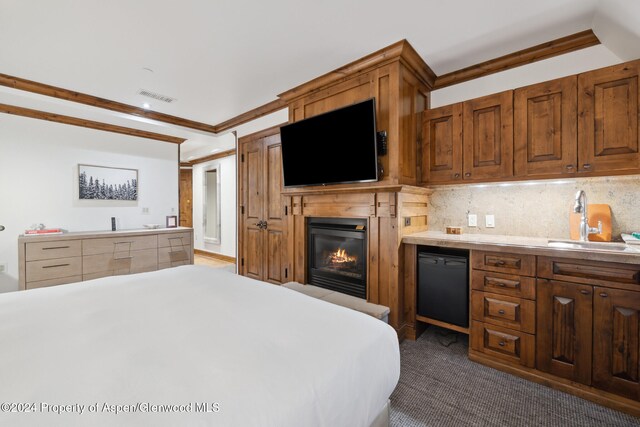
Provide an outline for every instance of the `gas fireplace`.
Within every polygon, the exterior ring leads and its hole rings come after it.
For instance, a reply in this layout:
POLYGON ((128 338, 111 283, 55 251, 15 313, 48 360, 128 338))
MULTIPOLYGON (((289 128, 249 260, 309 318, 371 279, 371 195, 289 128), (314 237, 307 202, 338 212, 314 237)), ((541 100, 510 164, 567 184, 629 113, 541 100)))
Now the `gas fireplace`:
POLYGON ((366 276, 367 220, 363 219, 307 218, 308 283, 317 286, 358 297, 366 300, 366 276))

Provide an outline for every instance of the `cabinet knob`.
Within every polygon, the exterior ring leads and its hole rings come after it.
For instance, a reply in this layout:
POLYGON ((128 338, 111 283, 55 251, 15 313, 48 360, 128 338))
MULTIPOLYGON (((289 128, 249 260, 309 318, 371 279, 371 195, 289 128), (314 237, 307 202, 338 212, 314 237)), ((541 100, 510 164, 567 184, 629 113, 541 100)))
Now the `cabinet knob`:
POLYGON ((604 292, 603 292, 598 295, 603 298, 609 297, 608 296, 608 294, 604 292))
POLYGON ((459 178, 460 176, 460 174, 459 173, 455 173, 454 176, 454 178, 459 178))
POLYGON ((574 165, 566 165, 565 167, 567 171, 570 171, 574 169, 574 165))
POLYGON ((465 177, 470 177, 471 175, 471 173, 467 172, 466 174, 465 172, 465 177))
POLYGON ((584 295, 588 295, 591 293, 587 290, 582 289, 581 291, 580 289, 580 293, 584 295))
POLYGON ((501 308, 498 312, 499 314, 504 315, 505 313, 506 312, 502 309, 501 308))
POLYGON ((583 169, 589 169, 591 168, 591 164, 586 163, 588 164, 583 164, 583 169))
POLYGON ((502 342, 499 342, 499 346, 504 347, 506 345, 504 341, 500 341, 502 342))

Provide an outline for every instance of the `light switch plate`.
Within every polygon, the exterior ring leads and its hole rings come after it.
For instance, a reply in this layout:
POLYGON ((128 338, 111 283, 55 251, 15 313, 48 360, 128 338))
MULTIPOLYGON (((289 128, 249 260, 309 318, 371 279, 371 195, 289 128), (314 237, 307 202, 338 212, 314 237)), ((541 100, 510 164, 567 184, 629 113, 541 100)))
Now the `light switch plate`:
POLYGON ((495 216, 493 215, 486 215, 485 218, 485 222, 486 228, 495 228, 495 216))
POLYGON ((475 214, 468 214, 468 226, 471 227, 477 227, 477 215, 475 214))

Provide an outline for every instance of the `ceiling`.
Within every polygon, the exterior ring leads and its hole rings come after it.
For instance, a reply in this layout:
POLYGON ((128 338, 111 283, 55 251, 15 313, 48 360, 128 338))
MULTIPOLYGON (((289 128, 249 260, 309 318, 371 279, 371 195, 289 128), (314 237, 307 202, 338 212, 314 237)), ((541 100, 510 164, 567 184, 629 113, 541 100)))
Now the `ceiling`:
MULTIPOLYGON (((60 0, 54 1, 0 0, 0 72, 138 106, 149 101, 153 110, 211 124, 216 124, 275 99, 282 92, 406 37, 438 75, 537 44, 591 28, 606 46, 622 60, 640 58, 640 2, 633 0, 521 0, 408 0, 392 3, 387 0, 356 1, 352 0, 273 0, 269 1, 227 0, 126 0, 60 0), (146 89, 178 99, 171 104, 150 100, 137 93, 140 89, 146 89)), ((206 144, 210 137, 180 129, 172 131, 195 141, 206 144)), ((70 105, 62 101, 49 101, 51 108, 90 111, 91 107, 70 105)), ((136 126, 151 126, 138 118, 136 126)), ((27 102, 46 102, 33 96, 27 102)))

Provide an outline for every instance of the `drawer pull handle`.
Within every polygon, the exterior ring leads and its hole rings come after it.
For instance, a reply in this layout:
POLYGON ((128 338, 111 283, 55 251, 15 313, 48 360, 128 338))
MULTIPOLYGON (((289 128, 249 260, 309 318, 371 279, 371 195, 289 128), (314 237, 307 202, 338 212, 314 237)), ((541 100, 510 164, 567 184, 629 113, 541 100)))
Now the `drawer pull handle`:
POLYGON ((43 250, 48 250, 65 249, 70 248, 70 246, 59 246, 55 247, 47 247, 41 249, 43 250))
POLYGON ((505 310, 501 309, 497 312, 502 315, 506 314, 505 313, 505 310))
POLYGON ((126 256, 124 257, 114 257, 114 260, 124 260, 131 259, 134 257, 132 256, 126 256))
POLYGON ((585 169, 589 169, 591 168, 591 164, 590 164, 586 163, 588 164, 583 164, 583 168, 585 169))
POLYGON ((496 260, 494 265, 501 266, 505 265, 505 261, 503 260, 496 260))
POLYGON ((580 293, 584 295, 588 295, 591 293, 587 290, 583 290, 585 289, 581 290, 580 289, 580 293))
POLYGON ((69 266, 71 264, 67 263, 64 263, 66 264, 58 264, 54 265, 44 266, 41 268, 53 268, 69 266))
POLYGON ((129 241, 126 241, 122 242, 117 242, 113 243, 116 245, 123 244, 131 244, 134 242, 129 241))
POLYGON ((608 294, 604 292, 603 292, 599 294, 599 296, 604 298, 608 297, 608 294))
POLYGON ((501 341, 500 343, 499 341, 499 346, 503 347, 507 344, 503 341, 501 341))

